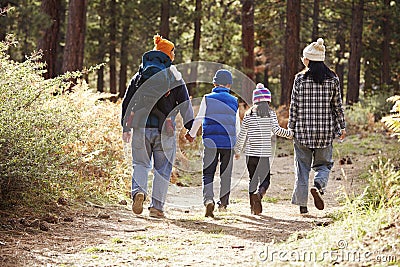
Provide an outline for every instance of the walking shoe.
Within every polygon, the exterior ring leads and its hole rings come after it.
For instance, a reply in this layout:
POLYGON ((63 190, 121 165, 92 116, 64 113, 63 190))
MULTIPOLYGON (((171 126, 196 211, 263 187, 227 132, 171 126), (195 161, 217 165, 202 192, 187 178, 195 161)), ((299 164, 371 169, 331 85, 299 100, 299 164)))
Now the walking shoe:
POLYGON ((314 204, 317 209, 322 210, 324 209, 324 202, 322 198, 321 194, 318 188, 316 187, 312 187, 310 190, 310 191, 312 195, 314 200, 314 204))
POLYGON ((252 196, 254 194, 250 193, 249 195, 250 205, 251 214, 254 214, 254 200, 252 196))
POLYGON ((221 212, 227 212, 227 206, 223 205, 219 205, 218 207, 218 211, 221 212))
POLYGON ((135 194, 133 200, 132 209, 133 213, 137 214, 141 214, 143 211, 143 207, 144 197, 145 199, 144 193, 140 192, 139 192, 135 194))
POLYGON ((251 200, 252 198, 253 204, 253 213, 254 215, 258 215, 262 213, 262 205, 260 195, 256 193, 257 194, 254 194, 250 195, 251 200))
POLYGON ((308 210, 306 206, 300 206, 300 214, 304 214, 308 213, 308 210))
POLYGON ((153 207, 150 207, 149 210, 149 216, 155 218, 165 218, 164 212, 157 209, 153 207))
POLYGON ((213 213, 215 205, 213 201, 212 200, 208 200, 208 202, 207 200, 205 204, 206 210, 205 217, 210 217, 214 218, 214 214, 213 213))
POLYGON ((322 196, 323 194, 324 196, 324 192, 321 186, 318 182, 314 182, 314 187, 316 187, 322 196))

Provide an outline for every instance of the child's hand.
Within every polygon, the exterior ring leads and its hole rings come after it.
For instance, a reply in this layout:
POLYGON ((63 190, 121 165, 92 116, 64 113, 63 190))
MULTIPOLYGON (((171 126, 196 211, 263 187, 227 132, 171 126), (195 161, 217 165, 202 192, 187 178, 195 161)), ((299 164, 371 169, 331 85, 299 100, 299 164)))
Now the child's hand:
POLYGON ((240 157, 240 154, 235 154, 235 158, 237 161, 240 157))
POLYGON ((192 143, 193 142, 195 138, 190 136, 190 135, 191 134, 187 133, 186 132, 185 137, 188 141, 192 143))
POLYGON ((292 129, 290 128, 288 128, 289 134, 290 135, 286 138, 289 139, 293 139, 294 133, 292 129))

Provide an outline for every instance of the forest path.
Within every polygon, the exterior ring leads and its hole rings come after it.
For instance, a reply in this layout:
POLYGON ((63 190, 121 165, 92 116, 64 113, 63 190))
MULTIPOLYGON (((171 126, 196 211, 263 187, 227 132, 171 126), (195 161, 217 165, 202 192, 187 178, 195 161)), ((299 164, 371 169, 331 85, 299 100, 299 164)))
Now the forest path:
POLYGON ((293 163, 293 156, 275 157, 272 167, 271 185, 266 196, 270 202, 263 202, 263 214, 258 216, 250 214, 248 199, 248 179, 244 156, 234 163, 233 188, 231 195, 231 204, 226 212, 221 213, 216 210, 214 219, 204 217, 204 208, 201 204, 201 188, 181 188, 171 185, 166 206, 166 219, 149 218, 147 208, 141 216, 134 215, 130 209, 130 204, 99 207, 91 205, 75 209, 61 209, 54 223, 46 223, 36 222, 47 231, 39 230, 37 226, 20 228, 21 224, 27 225, 28 218, 19 221, 9 222, 8 229, 3 228, 0 232, 0 266, 253 266, 262 265, 267 266, 269 262, 263 262, 263 253, 268 249, 273 251, 273 242, 285 241, 292 233, 308 231, 319 225, 325 225, 332 220, 327 215, 340 207, 337 198, 345 192, 349 193, 361 189, 360 182, 355 179, 363 167, 371 161, 368 157, 352 159, 353 164, 340 165, 336 159, 324 199, 326 203, 326 210, 320 211, 314 207, 311 195, 309 197, 309 215, 300 215, 298 207, 290 204, 290 200, 294 182, 293 163))

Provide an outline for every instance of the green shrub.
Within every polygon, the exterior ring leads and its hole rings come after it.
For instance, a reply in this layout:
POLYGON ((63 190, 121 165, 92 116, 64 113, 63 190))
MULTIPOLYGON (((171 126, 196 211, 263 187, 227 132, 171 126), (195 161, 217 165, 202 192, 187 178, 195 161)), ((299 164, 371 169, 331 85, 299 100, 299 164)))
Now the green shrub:
POLYGON ((76 120, 69 104, 64 97, 56 97, 52 94, 62 88, 62 78, 50 80, 45 80, 41 77, 43 64, 38 62, 39 56, 34 54, 21 63, 11 61, 6 53, 8 46, 1 42, 0 47, 0 74, 2 78, 0 82, 0 152, 0 196, 2 206, 13 205, 23 200, 27 195, 36 196, 49 192, 53 189, 53 183, 63 179, 70 174, 63 164, 67 159, 61 147, 76 137, 76 120))
POLYGON ((391 106, 386 102, 387 94, 383 95, 375 95, 361 98, 359 102, 347 107, 345 112, 347 125, 347 129, 349 129, 351 134, 355 133, 359 133, 363 131, 373 131, 377 128, 376 121, 377 123, 391 106))
POLYGON ((123 157, 119 123, 119 104, 99 100, 102 96, 90 92, 86 87, 75 87, 72 93, 62 94, 65 88, 71 87, 66 81, 78 77, 80 73, 68 73, 58 78, 45 80, 42 76, 43 65, 40 61, 40 55, 31 55, 23 63, 12 61, 7 54, 8 45, 0 42, 0 74, 2 78, 0 84, 0 209, 7 209, 24 206, 41 208, 49 203, 54 203, 58 197, 77 198, 116 198, 121 190, 125 192, 129 169, 123 157))
POLYGON ((378 208, 382 206, 395 206, 400 203, 400 171, 396 171, 395 167, 390 160, 379 157, 371 166, 369 173, 368 179, 368 185, 365 191, 363 198, 365 204, 374 208, 378 208))
POLYGON ((387 127, 394 132, 394 135, 398 137, 400 140, 400 96, 393 96, 387 99, 388 102, 393 102, 394 104, 391 110, 391 114, 386 116, 382 118, 382 122, 384 122, 387 127))

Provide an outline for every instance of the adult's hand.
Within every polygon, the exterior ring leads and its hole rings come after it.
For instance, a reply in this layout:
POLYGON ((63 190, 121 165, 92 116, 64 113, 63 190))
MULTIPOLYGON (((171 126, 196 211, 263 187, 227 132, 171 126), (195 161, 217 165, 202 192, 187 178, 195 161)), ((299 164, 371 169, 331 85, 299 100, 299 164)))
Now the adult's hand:
POLYGON ((129 143, 131 138, 131 134, 132 136, 131 132, 123 132, 122 138, 125 143, 129 143))

